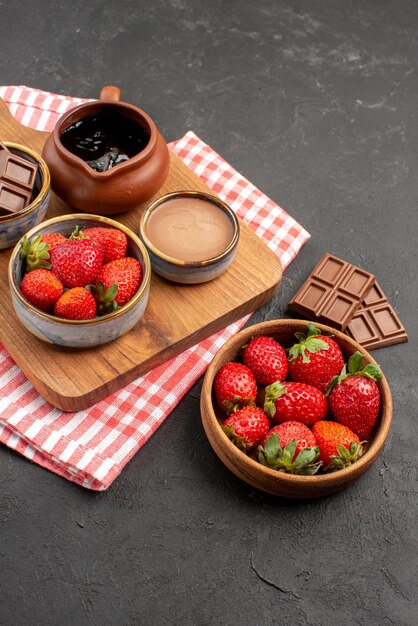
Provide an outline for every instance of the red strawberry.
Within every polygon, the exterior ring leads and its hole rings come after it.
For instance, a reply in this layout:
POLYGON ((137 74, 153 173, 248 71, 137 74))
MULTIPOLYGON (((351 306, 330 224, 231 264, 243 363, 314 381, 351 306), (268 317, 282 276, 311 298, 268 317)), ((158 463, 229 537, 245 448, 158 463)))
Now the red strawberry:
POLYGON ((266 387, 265 394, 264 409, 276 422, 281 423, 294 420, 309 426, 324 418, 328 409, 328 403, 326 398, 320 390, 312 386, 303 383, 283 382, 278 382, 266 387))
POLYGON ((127 249, 128 240, 126 234, 122 231, 116 228, 95 227, 82 230, 81 236, 94 242, 101 247, 103 254, 103 264, 125 257, 127 249))
POLYGON ((49 254, 51 254, 51 251, 58 245, 67 241, 67 238, 61 234, 57 233, 46 233, 42 235, 40 240, 45 243, 49 246, 49 254))
POLYGON ((379 389, 375 381, 381 378, 380 368, 375 364, 365 365, 365 360, 361 352, 355 352, 348 361, 348 374, 345 367, 339 376, 334 378, 330 386, 329 397, 330 408, 333 416, 338 422, 348 427, 363 440, 369 439, 378 417, 380 405, 380 394, 379 389))
POLYGON ((52 309, 55 303, 64 292, 64 288, 62 284, 52 271, 42 268, 31 271, 25 275, 21 281, 20 288, 22 295, 34 306, 43 311, 48 311, 52 309))
POLYGON ((289 360, 289 376, 292 381, 306 383, 318 388, 324 393, 334 376, 340 373, 344 365, 344 359, 341 351, 337 343, 330 337, 320 334, 320 332, 312 323, 308 323, 308 331, 307 335, 303 333, 295 333, 300 342, 295 344, 288 350, 289 360))
POLYGON ((217 401, 219 405, 225 412, 229 414, 246 405, 254 405, 257 392, 257 385, 253 374, 249 368, 242 364, 234 362, 229 362, 220 369, 214 380, 214 390, 217 401))
POLYGON ((260 442, 269 430, 270 426, 269 420, 266 414, 261 408, 253 406, 247 406, 238 410, 228 417, 224 423, 223 428, 224 432, 239 449, 243 451, 248 451, 260 442))
POLYGON ((54 308, 54 313, 57 317, 74 320, 86 320, 91 319, 96 316, 96 302, 92 294, 86 289, 82 287, 77 287, 67 290, 57 301, 54 308))
POLYGON ((285 351, 280 344, 270 337, 263 336, 253 338, 243 351, 242 359, 244 364, 251 369, 258 384, 268 385, 276 381, 281 381, 285 379, 288 372, 288 364, 285 351))
POLYGON ((318 421, 312 428, 312 432, 316 439, 320 452, 320 458, 323 464, 325 471, 334 471, 350 465, 356 461, 362 455, 362 448, 360 440, 357 435, 345 426, 336 422, 326 421, 318 421))
POLYGON ((51 251, 51 258, 52 270, 65 286, 70 288, 77 287, 82 287, 94 282, 102 266, 102 261, 103 255, 100 247, 88 240, 67 240, 66 242, 58 245, 51 251))
POLYGON ((302 423, 295 421, 289 421, 274 427, 270 430, 258 448, 258 460, 264 465, 282 472, 297 474, 314 475, 322 464, 316 462, 319 456, 319 448, 317 447, 315 438, 310 429, 302 423))
POLYGON ((101 303, 103 298, 109 298, 110 303, 113 299, 118 306, 122 306, 131 299, 138 289, 141 283, 143 274, 141 265, 138 260, 130 257, 115 260, 108 263, 103 266, 96 280, 98 299, 101 303), (112 299, 106 292, 113 285, 117 285, 117 290, 116 294, 112 299), (99 283, 104 286, 100 287, 99 283))

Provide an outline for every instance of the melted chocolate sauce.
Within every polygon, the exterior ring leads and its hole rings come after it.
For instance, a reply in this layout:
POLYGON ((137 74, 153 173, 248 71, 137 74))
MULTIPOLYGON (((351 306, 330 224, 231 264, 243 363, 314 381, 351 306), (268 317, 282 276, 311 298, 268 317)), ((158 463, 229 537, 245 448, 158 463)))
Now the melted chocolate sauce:
POLYGON ((149 142, 149 135, 148 130, 129 118, 114 112, 101 111, 96 114, 84 118, 73 124, 62 132, 61 141, 65 148, 84 161, 95 170, 101 172, 108 170, 131 158, 143 150, 149 142))

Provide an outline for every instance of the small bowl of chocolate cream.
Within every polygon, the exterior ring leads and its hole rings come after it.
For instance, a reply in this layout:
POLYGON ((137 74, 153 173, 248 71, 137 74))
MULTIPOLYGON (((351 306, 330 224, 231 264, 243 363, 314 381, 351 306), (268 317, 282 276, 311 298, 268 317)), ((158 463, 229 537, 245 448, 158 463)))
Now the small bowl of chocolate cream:
POLYGON ((150 255, 152 268, 158 275, 175 282, 189 284, 207 282, 217 277, 227 269, 233 260, 238 245, 240 228, 238 219, 230 207, 216 196, 198 191, 180 191, 165 195, 152 203, 143 214, 140 224, 140 235, 150 255))

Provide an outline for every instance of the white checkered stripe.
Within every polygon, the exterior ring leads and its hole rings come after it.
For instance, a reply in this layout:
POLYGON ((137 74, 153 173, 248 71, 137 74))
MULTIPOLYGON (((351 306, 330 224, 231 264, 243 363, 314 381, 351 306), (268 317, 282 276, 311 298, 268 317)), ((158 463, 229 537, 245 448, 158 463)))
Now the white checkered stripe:
MULTIPOLYGON (((110 485, 130 459, 149 438, 189 389, 204 372, 219 348, 245 324, 248 316, 232 324, 131 383, 121 390, 90 408, 76 413, 65 413, 51 406, 37 392, 3 347, 0 345, 0 441, 34 462, 67 479, 90 489, 103 490, 110 485)), ((249 182, 192 132, 188 132, 184 137, 170 144, 170 148, 216 193, 229 204, 237 213, 267 244, 278 256, 285 269, 309 237, 308 233, 282 209, 249 182)), ((0 94, 17 120, 26 125, 39 130, 52 130, 61 114, 85 100, 52 94, 23 86, 0 87, 0 94)))

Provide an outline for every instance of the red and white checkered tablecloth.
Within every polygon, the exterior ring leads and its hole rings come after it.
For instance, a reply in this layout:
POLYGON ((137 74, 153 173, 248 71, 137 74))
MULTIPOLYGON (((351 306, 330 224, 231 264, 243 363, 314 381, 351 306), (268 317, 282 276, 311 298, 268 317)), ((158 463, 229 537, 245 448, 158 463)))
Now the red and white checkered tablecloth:
MULTIPOLYGON (((65 413, 48 404, 37 392, 4 348, 0 344, 0 441, 36 463, 84 487, 95 490, 104 490, 110 485, 130 459, 149 438, 198 378, 202 375, 218 349, 246 323, 247 316, 191 348, 88 409, 73 413, 65 413)), ((284 269, 293 260, 310 236, 302 226, 234 169, 191 131, 183 137, 169 144, 170 148, 259 235, 278 256, 284 269)), ((0 86, 0 96, 5 101, 14 117, 23 124, 39 130, 51 130, 60 116, 69 109, 87 100, 57 95, 22 86, 0 86)))

